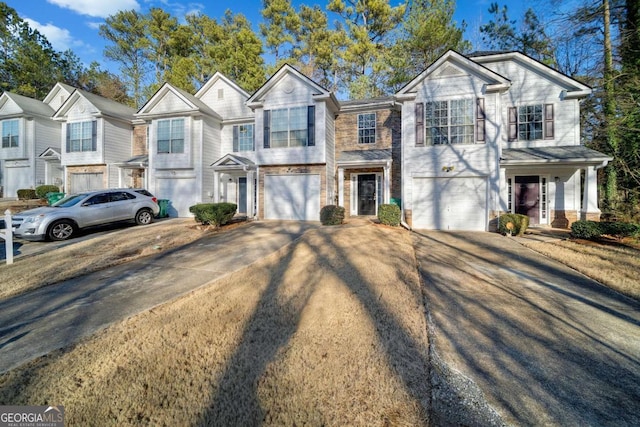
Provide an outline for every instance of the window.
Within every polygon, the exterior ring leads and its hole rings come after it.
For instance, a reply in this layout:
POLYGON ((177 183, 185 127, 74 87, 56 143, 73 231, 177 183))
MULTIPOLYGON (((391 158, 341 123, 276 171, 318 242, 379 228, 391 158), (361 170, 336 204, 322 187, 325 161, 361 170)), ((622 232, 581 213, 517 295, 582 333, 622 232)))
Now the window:
POLYGON ((18 147, 19 141, 19 119, 9 120, 2 121, 2 148, 7 148, 18 147))
POLYGON ((358 144, 375 144, 376 140, 376 113, 367 113, 365 114, 358 114, 358 144))
POLYGON ((157 141, 158 153, 184 153, 184 119, 171 119, 169 120, 161 120, 157 122, 157 141))
POLYGON ((508 137, 509 141, 529 141, 554 138, 554 119, 553 104, 538 104, 536 105, 529 105, 509 108, 508 115, 509 133, 508 137))
POLYGON ((426 133, 425 140, 428 145, 455 144, 472 144, 474 140, 474 103, 472 99, 463 99, 461 100, 440 101, 428 102, 425 105, 425 119, 426 133))
POLYGON ((315 146, 314 132, 315 133, 315 106, 306 106, 287 109, 269 110, 264 110, 264 148, 296 147, 315 146))
POLYGON ((87 121, 85 122, 68 123, 67 128, 67 152, 76 152, 97 151, 96 140, 97 121, 87 121))
POLYGON ((233 128, 233 152, 244 151, 254 151, 254 124, 247 124, 245 125, 235 125, 233 128))

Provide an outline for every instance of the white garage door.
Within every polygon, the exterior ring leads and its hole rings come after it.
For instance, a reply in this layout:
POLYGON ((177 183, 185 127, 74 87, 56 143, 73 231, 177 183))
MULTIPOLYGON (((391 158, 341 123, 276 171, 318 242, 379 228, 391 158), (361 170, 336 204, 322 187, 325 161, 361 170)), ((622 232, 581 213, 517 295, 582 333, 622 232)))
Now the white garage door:
POLYGON ((31 173, 31 168, 27 167, 7 167, 5 170, 5 178, 4 197, 17 197, 17 190, 22 189, 27 189, 32 188, 31 173))
POLYGON ((413 227, 418 228, 442 230, 468 230, 485 231, 488 216, 487 209, 487 177, 458 177, 454 178, 413 178, 413 227))
POLYGON ((98 173, 72 173, 70 176, 70 193, 76 193, 96 190, 105 189, 104 180, 104 176, 102 172, 98 173))
POLYGON ((319 221, 320 209, 320 175, 314 174, 305 174, 301 175, 266 175, 264 183, 265 215, 266 219, 298 220, 319 221))
POLYGON ((193 215, 189 211, 189 207, 195 205, 197 197, 196 186, 196 181, 192 178, 156 178, 155 191, 151 191, 157 199, 169 199, 168 214, 171 217, 188 217, 193 215))

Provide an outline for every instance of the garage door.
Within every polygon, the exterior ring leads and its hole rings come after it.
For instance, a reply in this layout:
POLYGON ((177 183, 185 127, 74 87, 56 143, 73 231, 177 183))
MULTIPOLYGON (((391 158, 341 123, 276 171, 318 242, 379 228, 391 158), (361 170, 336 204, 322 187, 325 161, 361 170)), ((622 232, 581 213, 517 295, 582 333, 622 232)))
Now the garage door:
POLYGON ((27 189, 32 188, 31 172, 31 168, 27 167, 7 167, 5 170, 5 180, 4 197, 17 197, 17 190, 22 189, 27 189))
POLYGON ((189 211, 189 207, 197 203, 197 196, 195 189, 197 188, 195 179, 191 178, 158 178, 156 181, 155 191, 151 192, 159 199, 165 199, 169 200, 168 215, 172 217, 188 217, 193 215, 189 211))
POLYGON ((455 178, 413 178, 413 227, 418 228, 442 230, 473 230, 482 231, 486 230, 487 216, 487 177, 459 177, 455 178))
POLYGON ((76 193, 96 190, 105 189, 104 181, 104 177, 103 173, 72 173, 70 176, 70 193, 76 193))
POLYGON ((266 175, 264 180, 265 216, 266 219, 301 220, 319 221, 320 209, 320 175, 314 174, 306 174, 302 175, 266 175))

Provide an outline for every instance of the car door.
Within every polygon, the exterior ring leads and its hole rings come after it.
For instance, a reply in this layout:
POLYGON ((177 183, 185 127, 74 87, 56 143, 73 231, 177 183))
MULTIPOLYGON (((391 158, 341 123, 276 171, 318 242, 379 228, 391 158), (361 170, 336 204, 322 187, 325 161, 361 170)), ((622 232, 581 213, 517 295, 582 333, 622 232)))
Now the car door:
POLYGON ((135 214, 135 201, 136 197, 131 193, 124 191, 115 191, 110 193, 111 208, 113 221, 129 220, 134 218, 135 214))
POLYGON ((97 193, 85 200, 77 209, 77 221, 81 227, 103 224, 111 221, 112 213, 110 199, 108 193, 97 193))

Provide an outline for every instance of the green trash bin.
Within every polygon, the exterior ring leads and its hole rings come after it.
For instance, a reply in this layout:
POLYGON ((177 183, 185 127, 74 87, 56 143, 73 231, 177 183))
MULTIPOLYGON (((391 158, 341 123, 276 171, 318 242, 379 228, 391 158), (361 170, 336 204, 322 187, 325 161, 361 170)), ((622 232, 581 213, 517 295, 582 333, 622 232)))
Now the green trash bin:
POLYGON ((55 192, 51 192, 46 194, 48 204, 51 205, 60 200, 65 196, 65 193, 55 192))
POLYGON ((401 208, 401 199, 399 198, 391 198, 390 200, 390 204, 394 204, 401 208))
POLYGON ((168 217, 168 212, 169 200, 167 199, 158 199, 159 210, 160 209, 157 217, 159 218, 163 218, 168 217))

